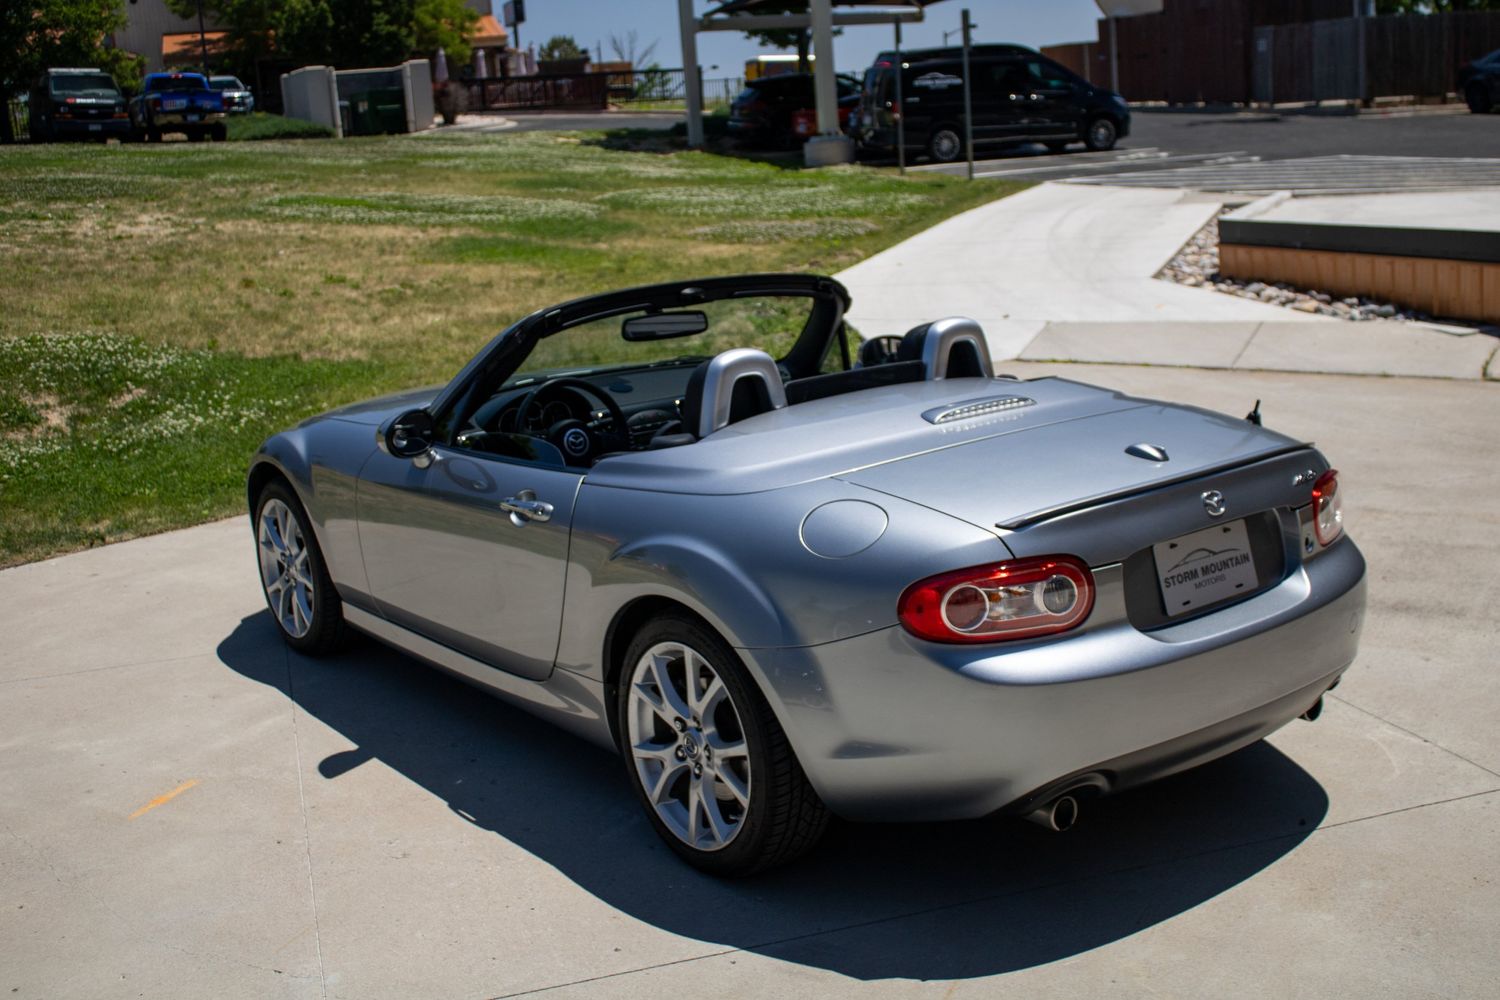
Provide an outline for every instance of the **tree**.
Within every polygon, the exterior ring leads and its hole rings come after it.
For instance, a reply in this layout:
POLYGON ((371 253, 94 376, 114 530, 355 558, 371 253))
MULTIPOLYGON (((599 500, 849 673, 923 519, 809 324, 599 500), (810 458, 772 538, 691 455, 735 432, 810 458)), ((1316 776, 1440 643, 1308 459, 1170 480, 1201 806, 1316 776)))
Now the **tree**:
MULTIPOLYGON (((204 0, 204 12, 224 33, 224 39, 216 45, 214 70, 232 73, 248 80, 255 79, 257 64, 274 56, 273 40, 281 28, 286 5, 285 0, 204 0)), ((166 0, 167 7, 178 16, 196 21, 198 10, 198 0, 166 0)))
POLYGON ((47 68, 57 66, 92 66, 108 71, 123 89, 132 89, 139 84, 142 64, 137 56, 103 46, 104 37, 124 24, 122 5, 115 0, 6 0, 0 4, 0 106, 0 141, 15 141, 8 105, 11 96, 29 87, 47 68))
POLYGON ((610 47, 616 59, 630 63, 632 67, 636 67, 650 59, 657 45, 659 40, 654 40, 643 48, 638 49, 638 36, 635 30, 631 29, 622 37, 611 34, 609 38, 610 47))
POLYGON ((471 59, 472 49, 470 42, 479 20, 479 15, 465 4, 464 0, 416 0, 414 15, 414 41, 417 52, 429 55, 440 49, 446 52, 451 65, 464 66, 471 59))
POLYGON ((586 59, 587 55, 571 35, 554 35, 538 50, 538 58, 546 60, 586 59))
MULTIPOLYGON (((746 36, 758 42, 760 46, 782 49, 795 49, 798 56, 798 72, 805 73, 810 72, 809 51, 811 44, 811 28, 758 29, 744 32, 746 36)), ((755 9, 755 14, 807 14, 808 3, 789 0, 784 3, 763 5, 755 9)), ((842 34, 842 29, 834 29, 834 35, 842 34)))

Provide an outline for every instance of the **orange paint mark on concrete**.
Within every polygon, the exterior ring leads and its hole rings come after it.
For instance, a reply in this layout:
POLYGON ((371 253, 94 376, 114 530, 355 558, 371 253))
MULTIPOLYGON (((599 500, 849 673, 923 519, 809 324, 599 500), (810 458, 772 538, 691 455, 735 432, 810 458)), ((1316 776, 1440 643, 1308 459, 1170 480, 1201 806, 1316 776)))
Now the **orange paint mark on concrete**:
POLYGON ((172 790, 151 800, 128 817, 133 820, 166 803, 199 783, 198 779, 190 779, 172 790))

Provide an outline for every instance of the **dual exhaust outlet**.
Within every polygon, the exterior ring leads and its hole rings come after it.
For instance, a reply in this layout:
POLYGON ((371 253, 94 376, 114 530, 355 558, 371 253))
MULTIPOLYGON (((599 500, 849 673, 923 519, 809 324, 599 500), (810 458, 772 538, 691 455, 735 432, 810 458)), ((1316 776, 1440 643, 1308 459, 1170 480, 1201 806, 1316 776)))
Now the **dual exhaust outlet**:
MULTIPOLYGON (((1079 816, 1079 801, 1074 795, 1065 793, 1049 800, 1025 815, 1025 819, 1054 832, 1066 831, 1075 825, 1079 816)), ((1299 718, 1309 721, 1314 721, 1322 714, 1324 698, 1320 695, 1316 701, 1299 718)))

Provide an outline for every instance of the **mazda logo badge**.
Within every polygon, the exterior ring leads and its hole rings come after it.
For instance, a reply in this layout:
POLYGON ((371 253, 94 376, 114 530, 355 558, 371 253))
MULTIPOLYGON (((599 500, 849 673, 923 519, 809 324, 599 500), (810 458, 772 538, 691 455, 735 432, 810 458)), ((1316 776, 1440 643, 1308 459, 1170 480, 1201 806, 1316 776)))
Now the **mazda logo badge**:
POLYGON ((578 457, 584 454, 589 450, 589 437, 583 430, 575 427, 567 431, 563 437, 563 446, 568 453, 578 457))
POLYGON ((1222 516, 1226 510, 1224 495, 1220 491, 1211 490, 1202 493, 1201 498, 1205 510, 1209 516, 1214 517, 1222 516))

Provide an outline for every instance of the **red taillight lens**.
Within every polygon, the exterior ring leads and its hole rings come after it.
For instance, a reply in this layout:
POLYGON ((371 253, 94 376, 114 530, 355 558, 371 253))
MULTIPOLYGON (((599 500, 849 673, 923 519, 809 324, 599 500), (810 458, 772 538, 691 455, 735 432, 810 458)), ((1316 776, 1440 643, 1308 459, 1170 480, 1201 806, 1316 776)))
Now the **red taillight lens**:
POLYGON ((917 582, 904 591, 898 603, 898 615, 904 627, 918 637, 940 642, 973 643, 1042 636, 1069 630, 1087 618, 1095 598, 1091 570, 1076 557, 1060 555, 1025 559, 949 572, 917 582))
POLYGON ((1342 534, 1342 504, 1337 470, 1329 469, 1316 480, 1312 493, 1313 505, 1313 522, 1315 534, 1319 545, 1328 546, 1342 534))

